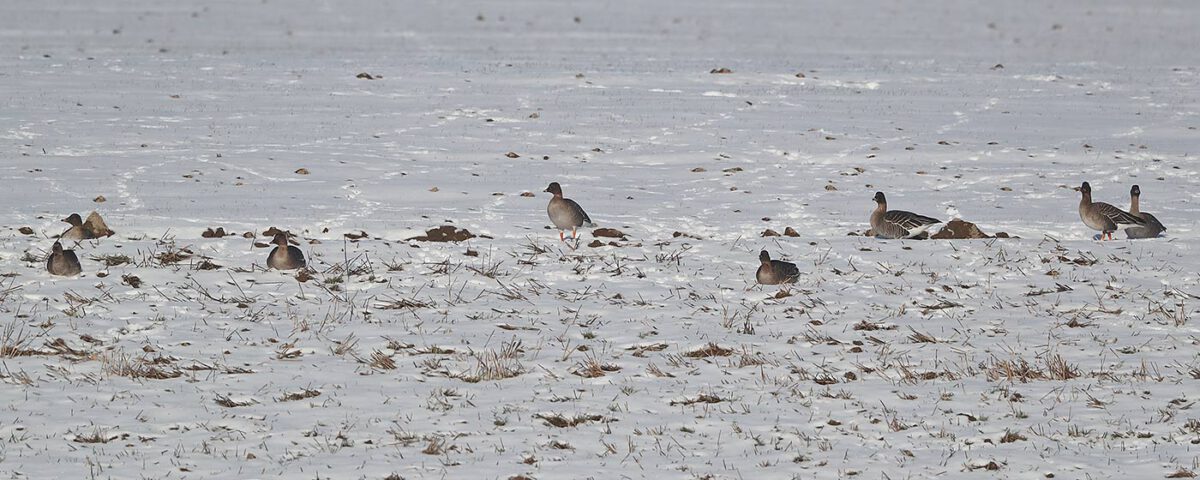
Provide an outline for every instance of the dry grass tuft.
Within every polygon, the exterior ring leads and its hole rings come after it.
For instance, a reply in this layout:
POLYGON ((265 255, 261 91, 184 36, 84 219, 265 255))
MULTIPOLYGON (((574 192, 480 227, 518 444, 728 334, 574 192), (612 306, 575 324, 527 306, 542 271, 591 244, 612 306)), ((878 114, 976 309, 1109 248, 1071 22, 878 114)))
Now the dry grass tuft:
POLYGON ((106 267, 113 267, 132 263, 133 259, 126 255, 122 254, 106 254, 104 255, 95 255, 90 257, 91 260, 101 263, 106 267))
POLYGON ((601 415, 595 414, 581 414, 572 416, 568 416, 556 413, 539 413, 532 416, 536 418, 543 420, 546 425, 561 428, 572 428, 584 424, 595 422, 610 422, 611 420, 601 415))
POLYGON ((1055 354, 1045 357, 1045 365, 1039 366, 1031 364, 1020 358, 1008 360, 1001 360, 994 358, 982 365, 983 369, 989 381, 1005 380, 1015 383, 1025 383, 1038 380, 1067 380, 1079 377, 1081 373, 1078 368, 1066 362, 1061 355, 1055 354))
POLYGON ((670 406, 682 405, 686 406, 699 403, 702 404, 712 404, 724 402, 728 400, 714 394, 702 393, 695 397, 687 398, 680 400, 674 400, 669 402, 670 406))
POLYGON ((390 355, 384 353, 378 350, 374 350, 371 355, 368 364, 374 368, 382 370, 393 370, 397 367, 395 362, 390 355))
POLYGON ((103 370, 106 374, 136 379, 150 379, 159 380, 177 378, 182 376, 182 371, 173 365, 173 360, 163 357, 158 357, 154 359, 134 358, 120 352, 110 352, 100 357, 103 370))
POLYGON ((920 332, 913 328, 909 326, 909 330, 913 333, 907 337, 911 342, 916 343, 939 343, 939 340, 935 337, 926 333, 920 332))
POLYGON ((35 355, 40 354, 38 350, 31 348, 32 343, 35 337, 25 331, 25 326, 14 320, 5 325, 0 332, 0 358, 10 358, 35 355))
POLYGON ((156 254, 153 258, 162 266, 167 266, 177 264, 189 258, 193 255, 193 252, 185 248, 178 249, 172 244, 168 244, 165 251, 156 254))
POLYGON ((1014 432, 1006 429, 1005 434, 999 439, 1000 443, 1012 443, 1018 441, 1024 441, 1028 438, 1018 432, 1014 432))
POLYGON ((523 374, 526 370, 519 360, 522 352, 520 340, 505 342, 499 350, 492 350, 481 353, 472 353, 476 363, 472 370, 453 376, 469 383, 474 383, 512 378, 523 374))
POLYGON ((590 356, 574 367, 571 371, 572 374, 585 378, 595 378, 605 376, 607 373, 620 371, 621 367, 612 364, 602 363, 590 356))
POLYGON ((214 400, 215 403, 221 406, 229 408, 233 408, 253 405, 259 402, 252 400, 240 401, 236 401, 231 398, 230 397, 218 394, 214 400))
POLYGON ((92 444, 105 444, 111 441, 122 438, 124 435, 106 432, 104 429, 98 428, 86 434, 76 434, 72 440, 77 443, 92 444))
POLYGON ((721 347, 715 343, 710 343, 698 349, 686 352, 682 355, 691 358, 726 357, 732 355, 735 351, 730 348, 721 347))
POLYGON ((429 308, 431 304, 413 299, 400 299, 398 300, 391 300, 386 303, 377 304, 375 308, 382 310, 420 309, 425 308, 429 308))
POLYGON ((321 391, 310 389, 304 389, 300 391, 287 393, 275 400, 281 402, 304 400, 304 399, 313 398, 321 395, 321 391))

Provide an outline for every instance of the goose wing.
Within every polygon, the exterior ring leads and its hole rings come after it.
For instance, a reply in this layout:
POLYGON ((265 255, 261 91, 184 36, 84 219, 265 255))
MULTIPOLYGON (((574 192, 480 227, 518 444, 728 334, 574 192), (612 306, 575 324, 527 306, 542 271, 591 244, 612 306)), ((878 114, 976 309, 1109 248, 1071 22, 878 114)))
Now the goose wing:
POLYGON ((907 231, 934 224, 941 223, 941 221, 933 218, 905 211, 893 210, 888 210, 883 219, 885 223, 895 225, 907 231))
POLYGON ((572 213, 572 217, 579 220, 582 226, 592 225, 593 223, 588 215, 576 201, 569 199, 565 199, 572 213))
POLYGON ((1140 212, 1140 215, 1143 220, 1145 220, 1147 226, 1156 229, 1160 231, 1167 231, 1166 227, 1153 215, 1147 212, 1140 212))
POLYGON ((785 282, 791 282, 796 280, 799 275, 798 267, 794 263, 775 260, 772 262, 776 272, 782 276, 785 282))
POLYGON ((1093 205, 1096 211, 1109 219, 1116 224, 1121 225, 1145 225, 1146 221, 1114 206, 1110 204, 1096 201, 1093 205))

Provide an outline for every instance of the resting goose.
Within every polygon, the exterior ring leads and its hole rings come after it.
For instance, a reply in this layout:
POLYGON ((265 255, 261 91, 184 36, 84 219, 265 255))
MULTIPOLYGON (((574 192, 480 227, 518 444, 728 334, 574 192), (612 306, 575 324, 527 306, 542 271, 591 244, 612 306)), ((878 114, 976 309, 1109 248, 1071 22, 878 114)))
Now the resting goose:
POLYGON ((871 227, 875 236, 879 238, 896 239, 912 238, 924 232, 934 225, 942 223, 940 220, 906 211, 888 210, 886 198, 883 192, 876 192, 874 199, 877 205, 870 218, 871 227))
POLYGON ((1143 219, 1147 224, 1142 227, 1132 227, 1125 230, 1128 239, 1155 238, 1167 230, 1155 216, 1150 213, 1139 211, 1140 186, 1135 185, 1130 189, 1131 200, 1129 213, 1134 216, 1143 219))
POLYGON ((1078 211, 1082 220, 1089 228, 1101 231, 1101 240, 1107 239, 1111 241, 1113 232, 1119 229, 1126 229, 1137 226, 1143 226, 1147 223, 1141 218, 1134 216, 1108 203, 1092 202, 1092 191, 1089 182, 1083 182, 1081 187, 1074 189, 1082 193, 1078 211))
POLYGON ((47 260, 46 269, 50 274, 58 276, 74 276, 81 273, 81 266, 78 258, 73 250, 64 250, 60 242, 57 241, 53 244, 52 251, 47 260))
POLYGON ((67 230, 60 235, 60 239, 66 240, 79 241, 95 238, 84 226, 84 222, 80 215, 76 213, 72 213, 71 215, 61 220, 71 225, 67 230))
POLYGON ((269 268, 280 270, 291 270, 305 267, 306 263, 302 251, 295 246, 289 245, 286 234, 282 233, 276 233, 271 242, 277 246, 270 252, 267 262, 269 268))
POLYGON ((561 187, 557 182, 552 182, 545 191, 553 194, 553 198, 549 202, 547 210, 550 219, 554 225, 560 232, 560 240, 566 241, 564 231, 568 229, 572 231, 571 239, 576 238, 578 227, 594 227, 595 225, 579 204, 570 199, 564 198, 561 187))
POLYGON ((784 283, 794 283, 798 280, 799 272, 797 266, 793 263, 776 260, 772 260, 768 252, 764 250, 758 255, 761 263, 756 273, 756 279, 759 284, 766 285, 776 285, 784 283))

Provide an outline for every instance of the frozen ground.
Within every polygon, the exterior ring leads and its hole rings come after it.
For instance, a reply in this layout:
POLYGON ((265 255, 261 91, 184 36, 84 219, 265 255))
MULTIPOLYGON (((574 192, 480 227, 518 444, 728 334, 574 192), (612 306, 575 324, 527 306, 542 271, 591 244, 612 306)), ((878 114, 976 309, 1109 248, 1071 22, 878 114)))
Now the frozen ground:
POLYGON ((0 476, 7 478, 1052 478, 1159 478, 1200 473, 1200 288, 1197 232, 1200 134, 1200 3, 1189 1, 819 2, 766 1, 262 2, 17 0, 0 3, 0 290, 0 406, 0 476), (947 219, 959 216, 1020 240, 883 241, 846 234, 865 229, 875 190, 886 191, 893 206, 947 219), (1143 203, 1171 229, 1163 240, 1096 242, 1077 217, 1075 185, 1090 180, 1099 199, 1125 206, 1130 185, 1141 184, 1143 203), (547 227, 545 184, 555 180, 601 224, 630 234, 617 246, 566 248, 547 227), (74 279, 51 279, 41 264, 67 213, 99 210, 119 235, 79 246, 86 274, 74 279), (253 245, 271 225, 297 232, 316 269, 309 280, 261 269, 268 250, 253 245), (789 295, 750 283, 762 247, 798 263, 805 275, 789 295), (443 223, 490 236, 459 244, 404 241, 443 223), (210 226, 259 237, 201 238, 210 226), (799 238, 759 236, 791 225, 799 238))

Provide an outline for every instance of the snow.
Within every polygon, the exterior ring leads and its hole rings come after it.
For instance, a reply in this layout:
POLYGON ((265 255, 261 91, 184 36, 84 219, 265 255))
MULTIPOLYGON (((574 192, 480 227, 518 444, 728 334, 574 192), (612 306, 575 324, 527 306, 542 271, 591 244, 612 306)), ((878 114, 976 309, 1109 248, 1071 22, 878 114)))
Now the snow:
POLYGON ((1188 1, 804 2, 777 1, 249 2, 51 0, 0 4, 0 146, 0 203, 0 308, 5 314, 0 340, 0 476, 7 478, 773 478, 1155 478, 1200 471, 1198 397, 1197 159, 1200 4, 1188 1), (887 241, 847 234, 865 230, 875 190, 887 192, 890 207, 946 219, 959 217, 1020 239, 887 241), (1163 239, 1098 242, 1078 218, 1075 187, 1087 179, 1099 200, 1126 207, 1130 185, 1141 184, 1142 203, 1170 229, 1163 239), (557 180, 597 223, 629 234, 615 246, 569 248, 547 226, 545 185, 557 180), (85 273, 79 278, 50 278, 42 260, 71 212, 99 211, 118 235, 77 245, 85 273), (314 269, 310 279, 264 269, 270 226, 295 232, 314 269), (801 266, 800 283, 784 291, 752 285, 759 249, 801 266), (483 235, 460 244, 405 240, 445 223, 483 235), (761 237, 791 225, 800 237, 761 237), (192 255, 174 264, 160 258, 183 249, 192 255), (239 235, 202 238, 216 226, 239 235))

